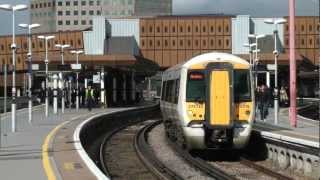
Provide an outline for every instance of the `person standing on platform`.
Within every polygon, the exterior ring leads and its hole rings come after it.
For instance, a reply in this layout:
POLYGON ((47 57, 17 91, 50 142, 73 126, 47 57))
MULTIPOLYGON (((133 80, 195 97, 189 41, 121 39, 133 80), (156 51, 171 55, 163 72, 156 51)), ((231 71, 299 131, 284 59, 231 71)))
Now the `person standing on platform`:
POLYGON ((260 107, 259 105, 260 112, 260 116, 262 121, 267 117, 268 113, 268 109, 269 105, 270 95, 269 90, 267 86, 263 84, 260 88, 260 107))
POLYGON ((86 93, 87 106, 89 111, 93 110, 92 109, 93 97, 93 89, 91 89, 91 86, 88 86, 88 90, 87 88, 85 95, 86 93))
POLYGON ((288 96, 285 88, 283 87, 285 86, 281 86, 280 93, 280 106, 283 106, 281 107, 286 106, 288 105, 288 96))

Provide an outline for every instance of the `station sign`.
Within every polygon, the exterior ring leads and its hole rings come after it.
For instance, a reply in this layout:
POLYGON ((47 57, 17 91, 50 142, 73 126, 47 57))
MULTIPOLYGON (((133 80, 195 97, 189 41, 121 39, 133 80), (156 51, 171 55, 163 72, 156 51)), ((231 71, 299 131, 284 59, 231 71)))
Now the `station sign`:
POLYGON ((275 64, 267 64, 267 69, 270 70, 275 70, 275 64))
POLYGON ((71 69, 76 71, 80 71, 82 67, 81 64, 71 64, 71 69))
POLYGON ((93 75, 92 81, 94 82, 92 83, 99 84, 100 82, 100 74, 96 75, 93 75))
POLYGON ((32 69, 33 71, 37 71, 41 68, 39 68, 39 64, 32 64, 32 69))

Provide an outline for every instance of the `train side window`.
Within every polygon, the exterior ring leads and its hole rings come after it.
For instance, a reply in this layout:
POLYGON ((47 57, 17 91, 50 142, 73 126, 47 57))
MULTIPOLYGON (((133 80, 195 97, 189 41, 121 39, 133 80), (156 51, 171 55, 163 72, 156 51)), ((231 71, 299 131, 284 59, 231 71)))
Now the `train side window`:
POLYGON ((180 83, 180 79, 177 79, 175 82, 175 94, 174 103, 177 104, 178 103, 179 91, 180 83))
POLYGON ((165 100, 166 92, 165 94, 166 90, 165 92, 166 88, 166 81, 163 81, 162 86, 162 95, 161 100, 164 101, 165 100))

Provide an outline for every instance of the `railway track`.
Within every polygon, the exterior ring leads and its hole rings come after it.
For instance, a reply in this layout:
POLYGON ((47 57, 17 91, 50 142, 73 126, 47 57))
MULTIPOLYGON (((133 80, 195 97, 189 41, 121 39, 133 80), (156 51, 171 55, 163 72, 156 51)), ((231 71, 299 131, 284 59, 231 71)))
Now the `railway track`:
MULTIPOLYGON (((187 161, 190 164, 213 179, 282 179, 287 180, 291 179, 291 178, 278 173, 264 167, 255 163, 255 162, 243 157, 231 162, 223 162, 223 160, 210 160, 210 155, 205 154, 201 154, 208 157, 204 158, 195 153, 191 153, 182 149, 173 143, 168 140, 168 144, 177 152, 177 154, 187 161)), ((162 122, 158 121, 143 129, 140 136, 145 139, 143 143, 146 144, 149 142, 147 137, 149 132, 154 128, 162 122)), ((226 155, 223 156, 226 157, 226 155)))

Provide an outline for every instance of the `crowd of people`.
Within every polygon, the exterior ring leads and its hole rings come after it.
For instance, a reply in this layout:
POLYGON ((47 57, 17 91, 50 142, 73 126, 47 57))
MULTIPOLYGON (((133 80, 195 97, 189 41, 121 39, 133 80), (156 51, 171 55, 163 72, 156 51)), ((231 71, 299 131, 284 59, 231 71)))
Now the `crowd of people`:
MULTIPOLYGON (((273 100, 275 95, 273 91, 267 86, 264 84, 260 84, 262 85, 257 86, 255 93, 255 99, 257 107, 260 113, 260 118, 262 121, 265 120, 269 113, 269 107, 273 105, 273 100)), ((279 93, 279 103, 280 107, 286 107, 289 105, 289 101, 288 97, 287 88, 283 86, 281 86, 279 93)))

